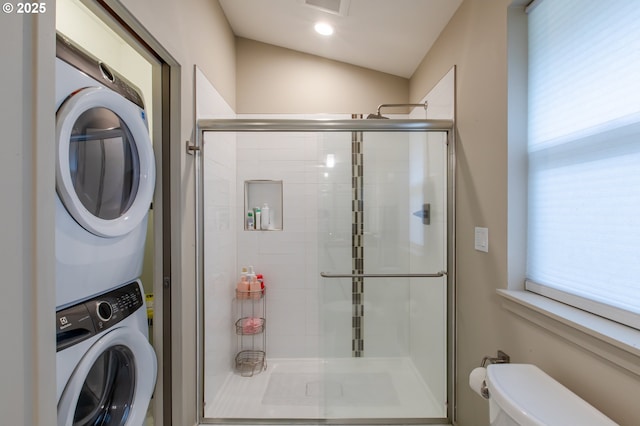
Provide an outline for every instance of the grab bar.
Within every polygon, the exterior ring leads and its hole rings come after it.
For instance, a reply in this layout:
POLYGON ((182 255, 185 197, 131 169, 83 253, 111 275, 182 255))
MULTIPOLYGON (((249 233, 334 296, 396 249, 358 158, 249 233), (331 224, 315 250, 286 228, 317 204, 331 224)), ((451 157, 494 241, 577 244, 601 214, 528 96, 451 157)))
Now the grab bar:
POLYGON ((396 274, 368 274, 364 273, 360 274, 333 274, 324 272, 320 272, 320 276, 327 278, 429 278, 442 277, 447 274, 445 271, 441 271, 437 273, 418 273, 396 274))

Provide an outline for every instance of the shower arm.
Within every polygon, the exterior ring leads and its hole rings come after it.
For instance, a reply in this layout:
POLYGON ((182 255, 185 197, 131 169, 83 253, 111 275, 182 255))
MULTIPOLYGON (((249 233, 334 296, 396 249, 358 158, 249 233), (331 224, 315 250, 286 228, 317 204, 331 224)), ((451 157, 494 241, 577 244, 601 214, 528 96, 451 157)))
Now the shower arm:
POLYGON ((381 117, 381 108, 394 107, 424 107, 425 111, 427 110, 428 104, 426 101, 423 103, 411 103, 389 104, 382 104, 378 106, 376 115, 381 117))

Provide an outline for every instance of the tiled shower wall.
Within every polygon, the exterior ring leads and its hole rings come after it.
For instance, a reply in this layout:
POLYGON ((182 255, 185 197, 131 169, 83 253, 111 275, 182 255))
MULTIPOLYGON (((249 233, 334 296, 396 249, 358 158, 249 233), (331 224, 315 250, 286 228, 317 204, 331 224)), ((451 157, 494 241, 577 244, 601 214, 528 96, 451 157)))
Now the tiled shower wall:
MULTIPOLYGON (((239 221, 237 228, 237 271, 249 264, 265 276, 267 291, 267 357, 272 358, 324 357, 353 357, 353 342, 358 341, 363 345, 361 355, 373 357, 400 356, 431 356, 434 348, 444 351, 445 319, 443 280, 434 283, 425 280, 369 279, 362 288, 364 293, 358 306, 354 305, 352 279, 320 279, 319 272, 353 273, 353 220, 352 133, 237 133, 236 219, 244 218, 244 181, 268 179, 283 181, 283 231, 245 231, 239 221), (359 305, 364 311, 361 327, 354 323, 359 305), (426 334, 439 338, 436 342, 421 342, 426 334), (335 160, 333 167, 327 167, 328 154, 335 160), (432 333, 428 329, 433 326, 443 328, 432 333)), ((442 239, 446 238, 443 184, 443 151, 440 143, 437 153, 425 146, 427 136, 396 133, 364 133, 366 140, 362 155, 364 165, 362 197, 366 212, 363 216, 362 246, 365 270, 369 273, 437 272, 443 269, 442 239), (427 201, 433 204, 434 225, 424 226, 419 218, 410 214, 427 201), (428 162, 439 162, 438 168, 427 169, 428 162), (412 154, 417 159, 407 166, 412 154)), ((304 116, 278 116, 272 118, 312 118, 304 116)), ((434 369, 442 371, 442 363, 438 362, 434 369)), ((332 116, 346 119, 350 116, 332 116)))
POLYGON ((204 187, 207 193, 204 198, 204 254, 205 262, 204 287, 205 395, 210 395, 213 389, 219 389, 224 382, 233 363, 235 339, 229 322, 233 321, 231 300, 234 296, 233 288, 228 284, 236 279, 235 268, 237 244, 236 231, 238 221, 234 214, 236 173, 236 165, 235 134, 211 133, 205 136, 204 187))
MULTIPOLYGON (((207 133, 204 138, 203 164, 204 218, 203 242, 204 252, 204 286, 203 290, 204 302, 204 373, 205 397, 208 401, 218 392, 227 377, 233 362, 235 337, 232 333, 233 328, 229 324, 232 319, 232 307, 229 302, 235 294, 229 283, 235 280, 237 238, 236 233, 237 220, 234 213, 236 177, 236 145, 235 134, 227 133, 207 133)), ((196 68, 196 114, 198 118, 235 118, 235 113, 200 70, 196 68)))
MULTIPOLYGON (((332 133, 326 134, 284 132, 280 133, 237 133, 237 146, 236 218, 244 218, 246 214, 244 203, 244 182, 248 180, 282 180, 283 184, 282 231, 245 231, 241 226, 237 226, 237 270, 246 265, 254 266, 256 272, 264 275, 267 289, 267 358, 321 357, 321 326, 319 322, 319 286, 320 281, 318 265, 318 224, 323 212, 319 207, 319 195, 325 182, 326 167, 322 144, 328 140, 350 138, 347 134, 332 133)), ((271 118, 313 118, 300 115, 292 116, 277 115, 271 118)), ((321 118, 350 118, 347 116, 326 116, 321 118)), ((257 200, 257 205, 247 207, 259 207, 263 201, 257 200)), ((270 205, 271 210, 281 207, 270 205)), ((239 118, 256 118, 244 115, 239 118)))

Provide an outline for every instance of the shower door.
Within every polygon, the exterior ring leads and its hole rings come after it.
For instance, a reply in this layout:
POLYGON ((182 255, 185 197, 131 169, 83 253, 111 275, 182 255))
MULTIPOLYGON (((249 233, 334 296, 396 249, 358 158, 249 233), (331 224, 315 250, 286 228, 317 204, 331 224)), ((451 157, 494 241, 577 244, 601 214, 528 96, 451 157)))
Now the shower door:
POLYGON ((320 337, 319 351, 322 355, 321 380, 307 385, 307 391, 320 394, 324 419, 364 424, 396 424, 444 422, 448 416, 448 306, 452 296, 447 287, 448 196, 448 154, 446 133, 402 132, 353 132, 324 138, 319 149, 324 162, 321 168, 318 198, 318 242, 320 337))
POLYGON ((452 203, 452 145, 448 140, 449 120, 352 120, 342 117, 319 120, 201 120, 201 133, 209 132, 200 166, 202 207, 198 221, 203 232, 202 276, 199 280, 200 423, 227 424, 448 424, 451 417, 452 303, 453 298, 450 250, 452 203), (266 368, 255 369, 249 378, 235 363, 238 339, 248 338, 233 325, 241 315, 235 311, 238 271, 249 264, 265 278, 266 325, 261 331, 266 339, 266 368), (275 226, 264 229, 248 229, 245 220, 249 210, 267 203, 275 226), (255 197, 254 186, 276 187, 277 202, 267 192, 255 197))

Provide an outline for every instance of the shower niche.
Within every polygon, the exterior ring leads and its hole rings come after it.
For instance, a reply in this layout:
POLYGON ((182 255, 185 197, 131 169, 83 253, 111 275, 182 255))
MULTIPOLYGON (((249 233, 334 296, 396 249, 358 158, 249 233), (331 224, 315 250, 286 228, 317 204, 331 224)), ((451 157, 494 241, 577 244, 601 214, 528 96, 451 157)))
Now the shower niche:
POLYGON ((248 231, 283 231, 283 180, 247 180, 244 184, 244 229, 248 231))

